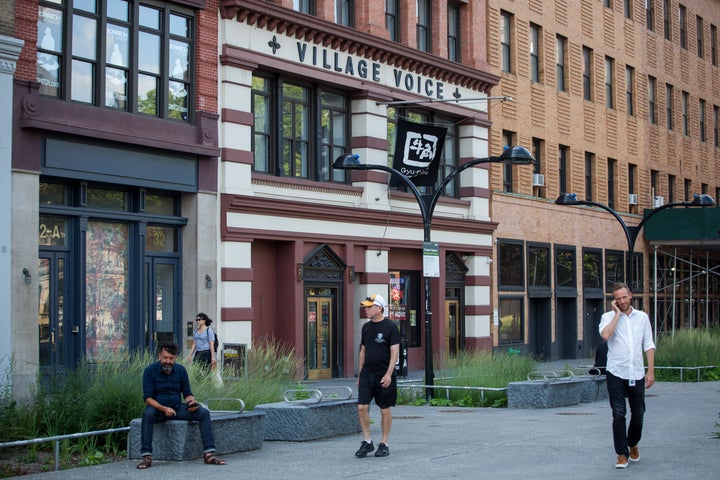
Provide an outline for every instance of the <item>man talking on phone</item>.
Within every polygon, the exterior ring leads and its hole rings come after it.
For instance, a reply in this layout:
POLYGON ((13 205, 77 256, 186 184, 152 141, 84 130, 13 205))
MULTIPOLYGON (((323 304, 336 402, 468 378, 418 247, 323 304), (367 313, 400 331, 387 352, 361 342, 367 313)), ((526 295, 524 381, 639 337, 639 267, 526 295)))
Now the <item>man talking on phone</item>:
POLYGON ((628 461, 639 462, 640 456, 638 444, 641 438, 645 408, 645 389, 654 385, 654 361, 655 345, 652 338, 652 332, 648 315, 644 312, 634 309, 631 304, 632 294, 628 286, 622 283, 613 286, 612 310, 603 314, 599 326, 599 332, 608 345, 606 380, 613 420, 613 432, 614 446, 617 456, 616 468, 627 468, 628 461), (631 411, 629 426, 626 426, 626 397, 631 411), (647 357, 648 368, 646 374, 644 366, 643 351, 647 357))

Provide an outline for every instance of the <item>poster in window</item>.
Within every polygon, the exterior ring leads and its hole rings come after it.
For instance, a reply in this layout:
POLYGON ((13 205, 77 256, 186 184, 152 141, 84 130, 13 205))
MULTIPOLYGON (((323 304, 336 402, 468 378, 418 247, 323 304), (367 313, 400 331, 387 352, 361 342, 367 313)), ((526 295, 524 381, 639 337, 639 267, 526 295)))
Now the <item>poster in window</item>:
POLYGON ((107 24, 106 47, 106 55, 107 63, 115 66, 127 68, 128 66, 129 39, 128 28, 118 26, 111 24, 107 24))
POLYGON ((401 277, 400 272, 390 272, 390 297, 388 318, 397 322, 407 320, 406 289, 406 285, 405 278, 401 277))
POLYGON ((62 51, 62 34, 63 12, 50 8, 40 6, 38 10, 37 73, 37 80, 40 84, 40 93, 44 95, 59 96, 60 81, 59 83, 60 68, 59 56, 51 53, 52 52, 58 53, 62 51))
POLYGON ((172 78, 177 80, 186 81, 188 80, 188 69, 189 57, 188 59, 189 51, 188 44, 181 42, 171 40, 169 45, 170 49, 169 56, 169 70, 172 78))

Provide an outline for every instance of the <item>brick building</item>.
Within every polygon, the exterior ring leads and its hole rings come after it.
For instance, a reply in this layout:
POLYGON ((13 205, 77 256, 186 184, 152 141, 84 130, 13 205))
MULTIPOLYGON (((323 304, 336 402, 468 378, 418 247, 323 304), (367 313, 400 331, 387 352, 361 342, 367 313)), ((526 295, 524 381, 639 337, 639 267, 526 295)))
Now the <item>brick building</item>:
POLYGON ((529 147, 538 161, 534 171, 492 168, 492 219, 497 222, 493 302, 501 320, 493 340, 496 347, 514 346, 547 358, 585 358, 592 355, 599 340, 597 326, 614 282, 624 279, 629 246, 620 223, 602 208, 555 205, 559 194, 574 192, 579 197, 614 209, 631 232, 651 209, 665 205, 646 225, 635 246, 632 265, 636 305, 648 311, 658 331, 718 325, 720 316, 718 269, 718 209, 667 209, 669 203, 691 201, 694 193, 708 194, 717 199, 720 188, 720 61, 719 52, 720 2, 675 0, 546 2, 492 0, 488 10, 488 62, 501 71, 500 85, 492 93, 514 97, 514 101, 491 105, 491 145, 518 143, 529 147))

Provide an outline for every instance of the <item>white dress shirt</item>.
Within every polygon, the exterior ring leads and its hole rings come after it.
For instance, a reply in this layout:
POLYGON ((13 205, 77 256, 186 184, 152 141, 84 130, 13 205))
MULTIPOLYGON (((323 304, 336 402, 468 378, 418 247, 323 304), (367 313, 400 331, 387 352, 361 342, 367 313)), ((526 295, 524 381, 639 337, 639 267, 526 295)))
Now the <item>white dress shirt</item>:
MULTIPOLYGON (((624 379, 641 380, 645 375, 643 352, 655 348, 649 318, 645 312, 637 310, 633 307, 629 316, 621 313, 613 334, 608 340, 607 370, 615 376, 624 379)), ((600 333, 613 319, 616 313, 612 310, 603 314, 599 326, 600 333)))

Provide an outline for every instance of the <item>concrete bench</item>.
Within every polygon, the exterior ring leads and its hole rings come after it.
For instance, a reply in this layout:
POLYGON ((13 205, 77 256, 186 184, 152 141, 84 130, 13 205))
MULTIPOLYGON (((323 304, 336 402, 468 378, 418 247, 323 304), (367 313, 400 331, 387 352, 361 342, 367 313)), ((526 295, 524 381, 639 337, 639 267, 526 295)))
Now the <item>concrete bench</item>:
POLYGON ((353 433, 361 432, 357 411, 357 401, 352 399, 323 401, 318 401, 316 394, 312 394, 308 401, 289 401, 257 405, 255 410, 266 413, 265 430, 265 440, 274 441, 306 441, 353 433))
POLYGON ((584 386, 581 396, 581 402, 586 403, 591 403, 595 401, 608 399, 608 394, 606 384, 606 375, 591 375, 586 377, 584 376, 579 378, 588 380, 587 381, 584 386))
POLYGON ((566 378, 553 372, 542 373, 534 372, 528 376, 528 381, 508 382, 508 408, 549 408, 579 404, 582 399, 584 390, 590 385, 595 388, 593 379, 575 377, 571 372, 566 378))
MULTIPOLYGON (((265 437, 266 415, 264 411, 239 412, 211 411, 211 419, 217 452, 220 455, 242 452, 261 448, 265 437)), ((156 423, 154 427, 153 444, 153 458, 158 460, 181 461, 202 458, 203 451, 198 422, 179 420, 169 420, 162 423, 156 423)), ((128 458, 141 458, 141 417, 131 420, 128 438, 128 458)))

